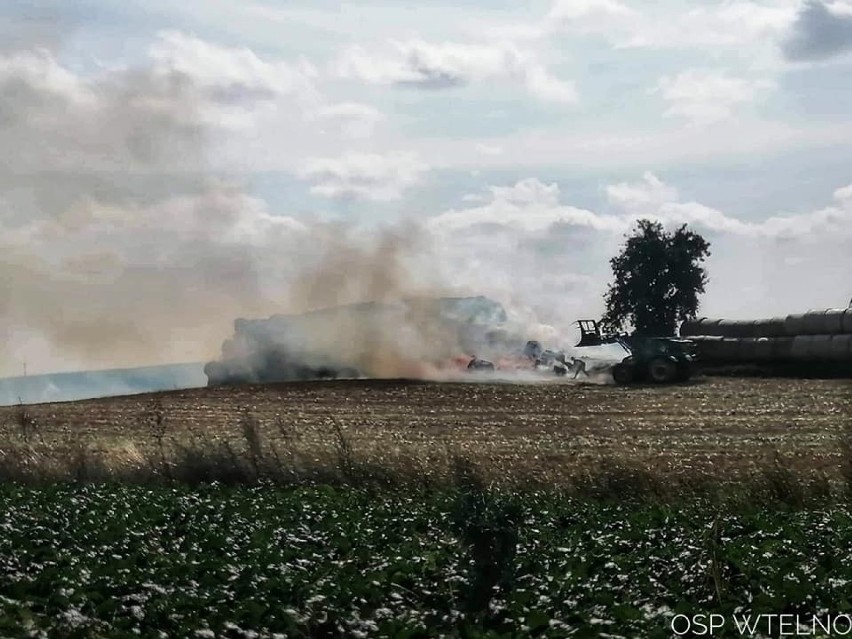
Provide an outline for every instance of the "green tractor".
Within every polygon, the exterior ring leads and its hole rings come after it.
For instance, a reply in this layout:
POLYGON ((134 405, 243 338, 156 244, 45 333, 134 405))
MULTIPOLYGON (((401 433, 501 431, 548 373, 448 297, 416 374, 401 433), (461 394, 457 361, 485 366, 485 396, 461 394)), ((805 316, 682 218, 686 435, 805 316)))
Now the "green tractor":
POLYGON ((659 384, 688 381, 692 374, 694 357, 694 341, 672 337, 644 337, 621 334, 602 335, 596 320, 580 320, 578 324, 582 335, 576 347, 600 346, 606 344, 617 344, 625 350, 625 357, 612 368, 613 379, 619 386, 637 382, 648 381, 659 384))

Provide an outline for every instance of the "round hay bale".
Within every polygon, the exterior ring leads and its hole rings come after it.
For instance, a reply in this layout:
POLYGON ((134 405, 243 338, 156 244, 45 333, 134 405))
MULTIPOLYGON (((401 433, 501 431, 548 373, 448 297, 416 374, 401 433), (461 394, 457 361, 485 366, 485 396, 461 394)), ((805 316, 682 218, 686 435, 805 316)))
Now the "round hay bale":
POLYGON ((774 338, 771 343, 771 357, 772 361, 778 362, 789 361, 792 357, 792 349, 794 338, 790 337, 781 337, 779 338, 774 338))
POLYGON ((771 332, 770 324, 770 320, 756 320, 754 323, 752 336, 757 338, 764 337, 769 337, 768 333, 771 332))
POLYGON ((759 333, 756 337, 781 337, 785 336, 785 321, 783 317, 775 317, 767 320, 760 320, 758 329, 759 333))
POLYGON ((843 317, 847 309, 828 309, 825 313, 825 317, 824 321, 825 327, 825 334, 835 335, 843 333, 843 317))
POLYGON ((784 321, 784 327, 786 336, 795 337, 795 336, 804 334, 805 316, 802 314, 793 314, 787 316, 784 321))
POLYGON ((735 337, 744 338, 751 337, 753 329, 753 321, 749 320, 736 320, 734 325, 735 337))
POLYGON ((718 319, 702 318, 701 329, 703 335, 707 336, 722 337, 719 325, 721 321, 718 319))
POLYGON ((845 310, 842 319, 842 332, 845 334, 852 334, 852 307, 845 310))
POLYGON ((690 338, 695 342, 697 355, 700 360, 709 361, 715 361, 719 360, 721 342, 723 338, 716 336, 698 336, 690 338))
POLYGON ((826 334, 825 325, 825 311, 810 309, 804 316, 804 325, 802 334, 811 335, 819 335, 826 334))
POLYGON ((737 329, 736 321, 730 320, 719 320, 718 325, 718 335, 727 338, 732 338, 737 337, 737 329))
POLYGON ((830 359, 837 361, 852 361, 852 334, 832 335, 830 350, 830 359))
POLYGON ((765 337, 764 331, 764 327, 765 321, 761 320, 750 321, 748 328, 747 326, 748 337, 756 338, 765 337))
POLYGON ((773 357, 773 338, 761 337, 756 339, 756 342, 754 350, 754 356, 756 361, 765 362, 771 361, 773 357))
POLYGON ((732 362, 740 361, 741 346, 738 339, 726 337, 719 342, 719 361, 732 362))
POLYGON ((812 336, 806 335, 799 335, 795 337, 794 336, 791 351, 791 357, 796 360, 800 361, 809 360, 812 356, 813 344, 812 336))
POLYGON ((826 360, 831 359, 832 351, 831 353, 832 335, 816 335, 812 337, 812 358, 820 360, 826 360))
POLYGON ((741 361, 750 362, 755 361, 757 357, 757 339, 749 337, 747 338, 742 338, 739 342, 739 358, 741 361))
POLYGON ((703 329, 703 325, 706 319, 707 318, 698 318, 700 319, 684 320, 682 323, 679 332, 680 336, 695 336, 704 335, 703 329))

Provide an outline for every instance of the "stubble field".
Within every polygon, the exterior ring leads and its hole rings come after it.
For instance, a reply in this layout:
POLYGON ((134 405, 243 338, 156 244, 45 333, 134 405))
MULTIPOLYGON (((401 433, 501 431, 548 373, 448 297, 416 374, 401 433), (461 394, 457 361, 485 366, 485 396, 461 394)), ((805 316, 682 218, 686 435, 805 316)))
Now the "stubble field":
POLYGON ((48 450, 80 446, 107 456, 145 455, 156 447, 203 441, 225 442, 237 449, 245 444, 247 423, 260 439, 255 445, 296 449, 301 459, 321 464, 339 457, 342 443, 346 454, 360 460, 428 474, 440 472, 452 457, 470 458, 487 476, 553 481, 576 476, 605 462, 627 463, 665 475, 691 476, 704 475, 732 476, 780 460, 785 467, 806 473, 833 472, 841 458, 838 443, 852 424, 852 382, 845 380, 746 379, 707 377, 685 385, 629 387, 579 383, 546 383, 519 385, 502 383, 437 383, 391 380, 360 380, 212 388, 34 406, 0 408, 0 434, 6 441, 20 435, 22 418, 26 419, 30 438, 39 449, 48 450))

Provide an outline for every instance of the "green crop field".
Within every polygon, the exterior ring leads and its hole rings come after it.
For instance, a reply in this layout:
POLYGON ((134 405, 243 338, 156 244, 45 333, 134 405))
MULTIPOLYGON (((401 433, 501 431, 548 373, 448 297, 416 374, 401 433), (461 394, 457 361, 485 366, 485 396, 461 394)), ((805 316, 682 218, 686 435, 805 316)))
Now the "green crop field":
POLYGON ((248 487, 152 488, 108 485, 23 488, 6 485, 0 491, 0 635, 59 637, 519 637, 668 637, 676 614, 717 613, 725 615, 771 613, 823 614, 849 611, 852 579, 852 517, 847 506, 793 512, 757 504, 721 507, 699 500, 673 507, 658 504, 579 501, 544 492, 506 494, 473 488, 411 493, 357 489, 248 487))

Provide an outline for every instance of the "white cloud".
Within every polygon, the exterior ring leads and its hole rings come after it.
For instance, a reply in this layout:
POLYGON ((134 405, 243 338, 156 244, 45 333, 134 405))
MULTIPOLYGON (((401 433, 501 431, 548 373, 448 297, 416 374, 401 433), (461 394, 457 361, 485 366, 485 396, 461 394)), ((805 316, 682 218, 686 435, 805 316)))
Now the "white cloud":
POLYGON ((279 110, 309 113, 322 107, 322 98, 315 85, 317 70, 303 57, 292 63, 281 60, 268 61, 261 58, 248 48, 223 47, 176 31, 165 31, 158 34, 158 39, 149 49, 149 56, 152 62, 152 73, 163 82, 184 82, 189 84, 198 97, 202 114, 209 125, 242 128, 252 126, 263 112, 273 112, 279 110))
POLYGON ((342 102, 321 107, 316 112, 316 117, 321 121, 330 122, 339 126, 344 135, 353 138, 362 138, 369 137, 374 131, 377 125, 385 119, 384 115, 378 110, 371 106, 355 102, 342 102))
POLYGON ((836 190, 833 195, 835 199, 839 202, 844 203, 852 202, 852 185, 848 185, 850 186, 843 187, 836 190))
POLYGON ((691 69, 674 76, 662 77, 652 92, 658 92, 669 105, 664 115, 685 118, 697 124, 707 124, 731 117, 736 108, 755 101, 761 93, 773 87, 773 82, 766 80, 752 80, 732 76, 722 71, 691 69))
POLYGON ((555 0, 547 16, 547 20, 567 22, 589 18, 599 19, 603 17, 619 16, 632 17, 637 13, 625 4, 616 0, 555 0))
POLYGON ((707 6, 703 6, 666 16, 648 16, 633 23, 626 34, 626 38, 618 42, 618 46, 656 48, 689 48, 713 46, 722 47, 733 47, 752 44, 766 38, 777 38, 784 34, 795 18, 796 3, 782 3, 771 5, 739 0, 707 6))
POLYGON ((629 3, 618 0, 555 0, 546 14, 541 19, 492 27, 488 31, 495 37, 526 41, 559 36, 565 33, 600 36, 617 48, 686 49, 711 47, 720 48, 753 47, 769 41, 774 41, 784 35, 796 18, 798 0, 780 0, 770 3, 761 3, 744 0, 735 0, 684 9, 683 4, 663 3, 629 3))
POLYGON ((667 185, 650 172, 646 172, 641 182, 628 183, 624 182, 606 186, 606 194, 609 201, 619 208, 633 215, 640 216, 655 213, 662 205, 676 200, 678 196, 676 189, 667 185))
POLYGON ((793 215, 776 215, 760 220, 746 220, 680 196, 679 192, 649 171, 640 180, 609 185, 605 190, 612 213, 608 214, 574 207, 560 201, 558 185, 528 178, 509 186, 490 187, 490 198, 465 198, 467 205, 430 218, 427 228, 439 238, 440 256, 436 261, 454 282, 476 292, 492 295, 534 308, 541 320, 564 327, 577 317, 594 316, 602 311, 602 296, 610 276, 608 261, 623 242, 623 236, 639 218, 657 219, 670 228, 686 223, 710 240, 712 253, 708 265, 710 280, 704 312, 716 316, 755 317, 841 303, 848 297, 848 274, 852 261, 848 246, 852 238, 852 185, 836 190, 834 206, 793 215), (748 296, 731 294, 748 289, 748 296))
POLYGON ((530 52, 521 50, 509 43, 474 44, 445 42, 433 43, 420 40, 390 42, 389 49, 382 51, 369 51, 361 47, 352 47, 342 54, 336 64, 336 73, 345 78, 357 79, 369 84, 382 85, 411 86, 426 89, 443 89, 496 79, 504 79, 522 83, 532 95, 544 101, 573 102, 577 98, 573 83, 555 77, 530 52))
MULTIPOLYGON (((836 239, 838 235, 852 237, 852 185, 839 189, 833 194, 837 205, 809 212, 791 215, 775 215, 760 221, 743 220, 694 201, 683 201, 677 189, 667 184, 650 172, 646 172, 640 181, 609 184, 605 190, 608 201, 617 213, 605 214, 561 204, 558 183, 545 184, 533 177, 521 180, 511 186, 489 186, 491 197, 478 206, 448 211, 429 219, 429 227, 439 231, 455 231, 482 226, 501 226, 529 232, 545 230, 555 225, 568 225, 608 232, 623 232, 639 218, 655 219, 668 224, 689 224, 699 229, 738 236, 777 239, 807 239, 816 236, 836 239)), ((483 202, 481 195, 464 201, 483 202)))
POLYGON ((557 184, 545 184, 535 178, 526 178, 509 187, 490 186, 491 199, 481 206, 446 212, 431 218, 428 223, 429 228, 438 232, 454 232, 479 227, 500 226, 528 232, 542 231, 558 224, 586 226, 600 230, 622 228, 621 222, 613 217, 598 215, 590 211, 570 206, 564 206, 559 203, 559 188, 557 184))
POLYGON ((746 221, 693 201, 682 201, 677 190, 667 185, 651 173, 646 173, 640 182, 615 184, 607 188, 609 201, 627 213, 630 218, 650 217, 665 222, 675 224, 687 223, 701 229, 738 236, 771 239, 811 241, 817 238, 836 240, 841 237, 852 237, 852 187, 839 188, 834 194, 837 205, 798 214, 769 216, 761 221, 746 221))
POLYGON ((324 197, 344 199, 362 199, 378 201, 388 201, 400 199, 405 190, 419 183, 423 174, 430 168, 410 153, 372 154, 349 153, 335 158, 315 158, 307 161, 299 173, 299 178, 313 183, 310 192, 324 197))
POLYGON ((483 155, 488 156, 493 156, 500 155, 503 153, 503 149, 500 146, 481 143, 476 143, 474 147, 477 152, 483 155))
POLYGON ((163 31, 158 34, 158 40, 149 48, 149 56, 154 62, 154 72, 163 75, 177 74, 192 80, 195 85, 210 92, 211 98, 223 102, 270 99, 285 94, 313 91, 312 81, 317 75, 316 69, 303 58, 294 64, 282 61, 269 62, 258 57, 251 49, 224 47, 175 31, 163 31))

